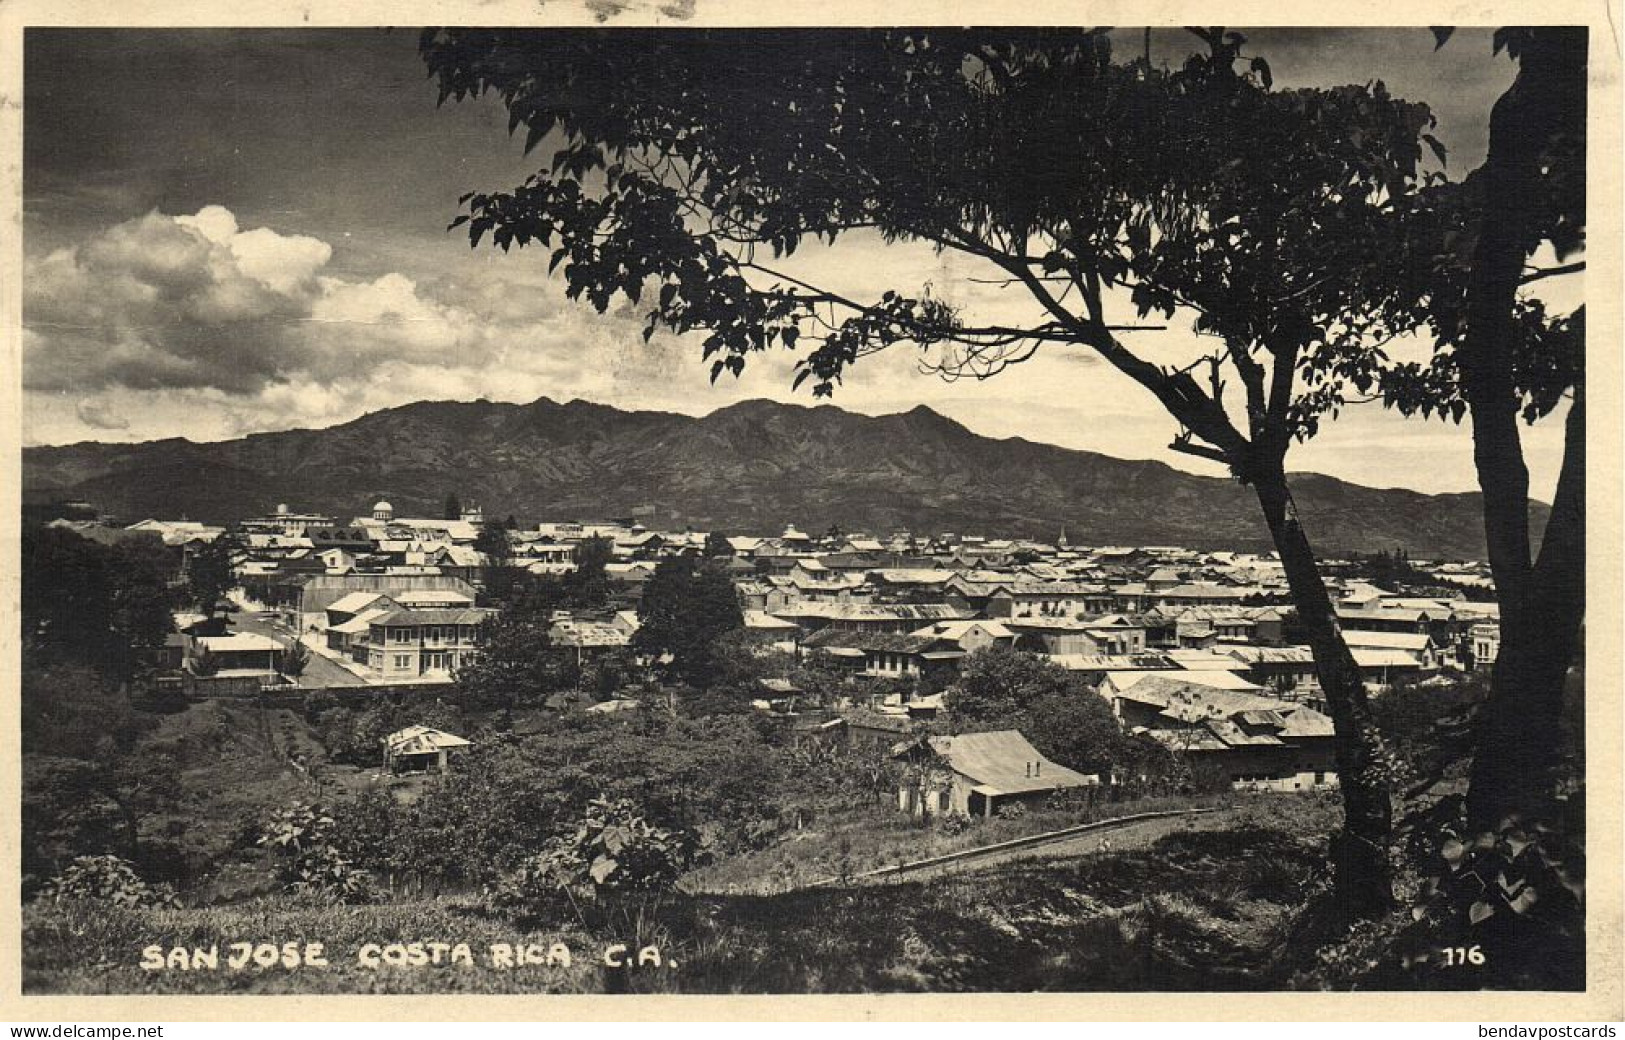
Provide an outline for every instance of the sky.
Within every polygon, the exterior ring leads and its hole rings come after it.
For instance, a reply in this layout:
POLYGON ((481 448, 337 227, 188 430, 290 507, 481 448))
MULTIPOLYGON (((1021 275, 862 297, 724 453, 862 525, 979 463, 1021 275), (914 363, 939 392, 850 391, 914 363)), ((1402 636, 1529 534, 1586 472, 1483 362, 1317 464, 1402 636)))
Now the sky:
MULTIPOLYGON (((446 232, 462 192, 511 188, 533 170, 495 101, 439 106, 416 52, 415 30, 30 30, 24 43, 24 440, 31 445, 185 437, 210 441, 270 430, 336 425, 370 411, 423 399, 529 401, 541 396, 701 415, 750 396, 813 404, 808 390, 791 391, 793 354, 771 354, 713 385, 696 341, 659 334, 645 344, 640 316, 623 308, 605 315, 566 299, 542 252, 471 250, 462 232, 446 232)), ((990 380, 949 382, 921 370, 919 354, 901 346, 855 366, 832 403, 876 415, 925 404, 988 436, 1019 437, 1216 474, 1218 466, 1166 450, 1176 427, 1148 394, 1081 349, 1053 349, 990 380)), ((1504 56, 1492 59, 1486 33, 1462 32, 1438 53, 1426 28, 1395 30, 1244 30, 1283 88, 1383 79, 1395 94, 1431 105, 1455 176, 1483 161, 1489 109, 1516 71, 1504 56)), ((1366 484, 1436 492, 1474 490, 1468 428, 1401 418, 1376 406, 1353 407, 1290 457, 1288 465, 1366 484)), ((988 285, 970 262, 856 234, 796 257, 795 271, 863 295, 924 287, 988 320, 1020 320, 1033 307, 1018 290, 988 285)), ((1535 494, 1549 498, 1561 447, 1561 413, 1525 432, 1535 494)), ((1132 334, 1131 346, 1156 361, 1187 357, 1196 340, 1177 317, 1166 332, 1132 334)), ((1191 48, 1183 32, 1156 32, 1152 58, 1173 64, 1191 48)), ((1559 310, 1578 304, 1581 277, 1553 280, 1546 297, 1559 310)), ((1117 32, 1117 48, 1138 52, 1139 30, 1117 32)), ((1424 358, 1429 345, 1415 341, 1396 348, 1424 358)))

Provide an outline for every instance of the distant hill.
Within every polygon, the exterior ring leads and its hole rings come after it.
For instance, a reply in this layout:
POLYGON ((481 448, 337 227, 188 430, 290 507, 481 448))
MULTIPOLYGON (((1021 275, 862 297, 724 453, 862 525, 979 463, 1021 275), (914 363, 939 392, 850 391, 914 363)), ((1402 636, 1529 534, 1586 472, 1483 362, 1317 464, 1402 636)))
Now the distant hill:
MULTIPOLYGON (((1173 544, 1201 548, 1268 548, 1268 535, 1251 492, 1229 480, 1191 475, 1158 462, 1125 460, 1023 440, 986 438, 925 407, 873 418, 826 405, 814 408, 750 400, 699 418, 542 398, 530 404, 422 402, 373 413, 334 428, 261 434, 205 445, 178 438, 131 445, 91 443, 23 450, 24 501, 83 499, 122 517, 186 517, 219 523, 266 512, 280 502, 345 518, 365 513, 376 499, 389 498, 399 515, 439 516, 448 491, 482 505, 489 518, 595 519, 629 515, 636 506, 657 506, 654 522, 733 532, 775 533, 790 522, 817 534, 833 524, 847 530, 975 533, 1053 538, 1063 526, 1078 544, 1173 544)), ((1312 539, 1323 553, 1405 548, 1418 557, 1481 558, 1484 551, 1478 494, 1435 495, 1366 488, 1318 474, 1294 475, 1295 499, 1312 539)), ((1543 526, 1547 509, 1538 505, 1533 520, 1543 526)))

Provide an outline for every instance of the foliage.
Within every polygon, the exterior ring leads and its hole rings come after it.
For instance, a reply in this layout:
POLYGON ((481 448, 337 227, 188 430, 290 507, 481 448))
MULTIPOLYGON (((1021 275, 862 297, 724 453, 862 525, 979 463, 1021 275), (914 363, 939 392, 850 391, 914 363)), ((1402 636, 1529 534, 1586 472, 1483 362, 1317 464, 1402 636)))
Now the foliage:
POLYGON ((208 617, 213 617, 217 605, 229 591, 236 587, 235 558, 242 548, 240 540, 229 530, 192 551, 186 562, 186 586, 190 601, 208 617))
MULTIPOLYGON (((695 993, 932 992, 1045 990, 1086 991, 1281 989, 1298 963, 1281 959, 1282 932, 1309 890, 1318 855, 1313 838, 1332 822, 1324 813, 1311 832, 1270 824, 1221 835, 1174 826, 1145 846, 1073 862, 1021 863, 904 886, 822 888, 764 896, 676 892, 648 900, 648 915, 634 920, 608 913, 591 929, 553 923, 526 926, 486 912, 479 897, 404 898, 389 904, 347 906, 280 894, 229 906, 173 910, 30 903, 23 908, 23 985, 26 993, 144 992, 601 992, 616 982, 629 989, 695 993), (134 957, 88 964, 84 949, 139 950, 148 942, 187 948, 210 945, 226 935, 320 936, 332 964, 320 972, 274 969, 253 973, 141 971, 134 957), (331 954, 364 945, 420 942, 427 936, 458 937, 479 953, 493 944, 565 944, 575 953, 574 963, 502 970, 379 971, 331 954), (600 950, 653 933, 679 969, 610 974, 597 965, 600 950), (1154 920, 1142 902, 1147 891, 1178 893, 1180 899, 1159 902, 1154 920)), ((995 819, 966 834, 975 841, 1010 825, 995 819)), ((898 821, 912 840, 930 834, 898 821)), ((866 851, 859 849, 851 873, 864 869, 866 851)), ((781 847, 791 854, 808 843, 790 842, 781 847)))
POLYGON ((378 700, 356 709, 336 705, 321 706, 311 722, 317 737, 331 761, 375 768, 383 761, 382 742, 388 735, 408 726, 419 725, 459 734, 466 729, 466 719, 455 705, 439 700, 430 703, 414 702, 400 703, 378 700))
POLYGON ((83 665, 43 666, 25 658, 21 687, 23 772, 22 811, 22 867, 30 887, 55 872, 75 856, 112 853, 140 861, 142 853, 140 827, 143 820, 175 797, 173 763, 161 752, 142 747, 143 740, 160 724, 157 715, 138 710, 127 693, 101 672, 83 665))
POLYGON ((1469 675, 1443 681, 1426 681, 1399 685, 1372 703, 1373 715, 1388 745, 1404 764, 1406 772, 1419 779, 1440 774, 1449 764, 1460 760, 1470 753, 1472 721, 1487 694, 1486 684, 1482 675, 1469 675))
POLYGON ((291 891, 316 893, 340 902, 365 902, 371 895, 371 880, 367 871, 359 868, 341 851, 336 835, 336 820, 323 805, 300 803, 274 812, 264 824, 257 843, 277 854, 281 878, 291 891))
POLYGON ((171 612, 172 596, 167 582, 165 552, 156 538, 148 546, 137 542, 106 546, 64 529, 50 527, 24 530, 21 549, 22 633, 24 650, 34 662, 82 662, 124 679, 138 673, 143 655, 159 648, 173 629, 171 612))
POLYGON ((774 823, 781 765, 751 721, 734 717, 688 719, 645 710, 606 717, 579 715, 546 720, 538 732, 521 736, 485 733, 467 753, 454 759, 448 776, 430 778, 412 803, 396 803, 387 798, 352 800, 333 807, 341 833, 367 836, 345 847, 362 864, 380 873, 457 886, 489 884, 556 839, 574 832, 594 797, 631 800, 653 827, 705 835, 720 848, 737 848, 763 839, 762 822, 774 823))
POLYGON ((482 625, 479 654, 464 657, 453 673, 458 704, 466 709, 510 712, 517 708, 540 706, 551 693, 574 686, 579 676, 573 654, 554 645, 550 635, 551 603, 556 602, 557 588, 537 586, 482 625))
MULTIPOLYGON (((1429 284, 1426 315, 1435 337, 1435 356, 1427 363, 1397 364, 1384 376, 1384 403, 1403 412, 1462 422, 1472 396, 1462 368, 1463 351, 1469 352, 1469 301, 1476 266, 1482 274, 1491 258, 1483 252, 1488 243, 1517 259, 1514 281, 1520 287, 1552 274, 1582 271, 1583 262, 1543 272, 1520 266, 1545 243, 1562 261, 1584 249, 1586 177, 1585 31, 1574 28, 1503 27, 1495 33, 1493 51, 1517 62, 1536 61, 1532 76, 1520 75, 1492 118, 1492 135, 1500 139, 1484 165, 1461 181, 1432 184, 1413 200, 1406 249, 1398 255, 1411 267, 1410 276, 1429 284)), ((1542 300, 1520 293, 1506 295, 1507 353, 1495 362, 1506 366, 1504 391, 1516 395, 1518 412, 1528 424, 1546 416, 1584 375, 1584 307, 1566 315, 1550 315, 1542 300)))
POLYGON ((1452 919, 1456 925, 1478 926, 1498 914, 1528 915, 1544 902, 1543 912, 1565 918, 1570 929, 1583 920, 1580 910, 1585 888, 1581 851, 1567 841, 1562 833, 1544 821, 1526 828, 1520 821, 1508 820, 1498 830, 1467 834, 1455 828, 1443 830, 1435 874, 1426 890, 1429 897, 1418 909, 1418 918, 1452 919))
POLYGON ((719 531, 713 530, 707 534, 703 554, 707 557, 733 557, 735 552, 726 535, 719 531))
POLYGON ((77 856, 114 852, 132 855, 133 835, 107 769, 97 762, 30 752, 23 757, 22 832, 21 862, 26 894, 77 856))
POLYGON ((1044 697, 1076 695, 1079 691, 1073 676, 1063 668, 1039 656, 1002 646, 994 646, 974 651, 963 659, 959 683, 945 695, 944 702, 958 725, 994 724, 1010 726, 1036 702, 1044 697))
POLYGON ((748 356, 773 345, 806 350, 799 375, 824 395, 857 358, 900 342, 940 348, 947 368, 987 375, 1051 342, 1085 342, 1153 392, 1190 431, 1224 453, 1239 450, 1238 434, 1187 374, 1153 368, 1126 354, 1100 310, 1102 284, 1131 286, 1140 313, 1194 309, 1199 330, 1221 336, 1249 393, 1265 393, 1261 365, 1301 358, 1311 388, 1289 402, 1274 392, 1250 433, 1310 435, 1350 388, 1369 391, 1376 358, 1360 341, 1414 324, 1413 298, 1387 276, 1384 250, 1400 211, 1393 203, 1420 182, 1428 110, 1391 97, 1382 85, 1274 92, 1262 58, 1238 73, 1242 35, 1197 29, 1206 50, 1171 72, 1114 62, 1103 30, 928 30, 844 32, 837 47, 813 48, 797 37, 712 32, 612 41, 585 35, 428 30, 420 48, 444 100, 496 93, 531 146, 558 141, 550 166, 511 192, 465 196, 470 242, 550 248, 570 293, 604 311, 617 294, 648 309, 649 329, 703 330, 714 373, 742 371, 748 356), (1046 321, 1021 327, 977 326, 929 291, 859 300, 799 280, 766 260, 795 253, 805 242, 870 228, 982 259, 1040 303, 1046 321), (1056 285, 1078 291, 1081 305, 1067 308, 1056 285))
POLYGON ((1387 592, 1400 592, 1405 586, 1425 586, 1435 583, 1431 576, 1415 567, 1411 562, 1407 551, 1401 547, 1388 552, 1380 552, 1364 555, 1357 553, 1351 554, 1351 560, 1356 564, 1356 571, 1373 584, 1387 592))
POLYGON ((1069 671, 1039 656, 999 645, 975 651, 963 659, 959 681, 945 692, 944 701, 954 727, 961 731, 1013 728, 1021 731, 1043 754, 1063 764, 1087 772, 1106 772, 1135 758, 1107 702, 1069 671))
POLYGON ((482 554, 491 566, 505 566, 512 555, 512 548, 507 529, 502 522, 493 519, 485 521, 478 530, 474 544, 474 549, 482 554))
POLYGON ((720 637, 743 627, 743 616, 732 581, 721 568, 690 556, 663 558, 644 587, 638 608, 640 626, 633 636, 633 646, 651 656, 671 658, 657 667, 666 675, 699 687, 709 687, 721 677, 721 666, 717 660, 716 645, 720 637))
POLYGON ((1578 990, 1586 984, 1584 806, 1579 793, 1549 804, 1544 812, 1524 818, 1508 818, 1492 829, 1477 829, 1470 823, 1460 794, 1421 803, 1403 818, 1406 904, 1390 916, 1347 931, 1323 929, 1317 909, 1324 896, 1312 890, 1286 956, 1310 962, 1295 977, 1295 986, 1339 989, 1578 990), (1301 958, 1306 947, 1313 949, 1313 958, 1301 958))
POLYGON ((220 665, 218 656, 205 645, 200 643, 190 658, 190 668, 193 674, 202 677, 214 676, 218 672, 220 665))
POLYGON ((135 709, 127 692, 99 671, 84 665, 40 666, 29 660, 23 671, 21 686, 21 745, 25 754, 47 754, 102 761, 130 751, 141 734, 155 723, 151 717, 135 709))
POLYGON ((163 886, 151 886, 139 876, 129 862, 114 855, 77 856, 69 866, 46 884, 40 894, 41 898, 55 902, 82 900, 128 907, 145 907, 167 905, 175 903, 173 892, 163 886))
POLYGON ((311 659, 311 650, 301 642, 295 641, 278 653, 278 672, 290 678, 296 678, 303 674, 311 659))
POLYGON ((782 750, 785 780, 778 799, 785 812, 795 815, 797 824, 808 822, 824 813, 874 804, 893 794, 902 775, 901 767, 885 745, 803 739, 782 750))
POLYGON ((545 848, 502 877, 489 896, 494 907, 532 916, 554 914, 567 903, 579 907, 586 902, 600 902, 616 894, 657 894, 669 891, 700 852, 697 835, 653 826, 632 800, 598 797, 587 803, 585 814, 573 831, 552 839, 545 848))
POLYGON ((941 816, 939 820, 939 827, 944 834, 950 836, 956 836, 972 829, 975 825, 976 821, 967 814, 955 812, 941 816))
POLYGON ((459 498, 455 491, 447 493, 443 508, 443 518, 449 521, 460 520, 462 515, 462 506, 459 498))
POLYGON ((600 609, 608 602, 610 589, 606 567, 613 557, 613 540, 602 536, 593 536, 579 542, 573 553, 574 569, 562 577, 561 604, 568 608, 582 610, 600 609))
POLYGON ((1584 260, 1540 269, 1529 262, 1546 243, 1561 261, 1582 249, 1585 241, 1588 32, 1581 26, 1502 27, 1494 34, 1494 55, 1504 50, 1520 67, 1512 84, 1491 109, 1486 162, 1460 185, 1443 184, 1415 199, 1411 231, 1397 265, 1426 290, 1426 315, 1436 350, 1430 364, 1400 366, 1383 387, 1387 403, 1407 413, 1436 411, 1458 422, 1470 413, 1490 566, 1499 605, 1502 641, 1477 733, 1468 808, 1479 830, 1546 800, 1556 791, 1564 740, 1561 723, 1567 675, 1579 651, 1586 580, 1586 400, 1584 307, 1568 315, 1552 315, 1525 288, 1541 279, 1585 270, 1584 260), (1568 399, 1563 458, 1544 533, 1536 546, 1529 520, 1529 474, 1517 418, 1533 423, 1568 399))

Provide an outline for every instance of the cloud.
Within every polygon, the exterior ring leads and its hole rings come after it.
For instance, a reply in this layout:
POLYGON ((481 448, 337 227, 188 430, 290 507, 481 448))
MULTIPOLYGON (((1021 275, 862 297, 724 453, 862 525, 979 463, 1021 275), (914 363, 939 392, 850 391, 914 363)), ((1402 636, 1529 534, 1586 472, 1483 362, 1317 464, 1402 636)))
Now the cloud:
MULTIPOLYGON (((334 263, 334 248, 318 238, 262 227, 244 230, 231 210, 208 205, 192 215, 149 214, 102 229, 70 246, 28 259, 24 310, 24 378, 30 443, 68 442, 114 429, 133 439, 180 435, 207 440, 293 426, 333 424, 373 410, 425 398, 521 400, 584 397, 630 406, 692 406, 696 395, 710 389, 694 345, 661 335, 645 343, 637 313, 599 315, 568 300, 529 255, 504 262, 465 253, 415 276, 399 271, 357 274, 334 263)), ((758 366, 788 387, 787 362, 758 366)), ((726 387, 711 396, 711 408, 747 394, 726 387)))
POLYGON ((81 393, 121 388, 152 391, 189 388, 249 399, 276 387, 368 378, 381 364, 402 363, 444 368, 486 367, 496 361, 517 328, 546 320, 559 306, 524 300, 501 284, 482 284, 465 305, 424 291, 408 276, 393 272, 359 280, 329 273, 333 247, 316 238, 263 228, 240 230, 236 217, 222 206, 206 206, 196 214, 173 216, 156 212, 113 226, 73 246, 31 261, 25 286, 25 385, 30 391, 81 393))
MULTIPOLYGON (((24 366, 24 385, 31 390, 82 391, 121 386, 151 389, 176 386, 217 387, 235 393, 252 393, 308 361, 308 348, 289 332, 311 309, 309 290, 293 284, 310 273, 309 247, 303 275, 293 271, 285 256, 275 263, 257 261, 245 267, 232 247, 239 234, 229 211, 210 206, 193 217, 171 217, 156 212, 112 227, 79 246, 57 250, 29 266, 25 285, 24 324, 33 333, 24 366)), ((264 236, 256 236, 249 248, 259 244, 263 258, 264 236)))
POLYGON ((130 425, 129 421, 121 415, 112 410, 109 404, 86 399, 78 402, 75 409, 75 413, 79 421, 92 428, 102 430, 127 430, 130 425))

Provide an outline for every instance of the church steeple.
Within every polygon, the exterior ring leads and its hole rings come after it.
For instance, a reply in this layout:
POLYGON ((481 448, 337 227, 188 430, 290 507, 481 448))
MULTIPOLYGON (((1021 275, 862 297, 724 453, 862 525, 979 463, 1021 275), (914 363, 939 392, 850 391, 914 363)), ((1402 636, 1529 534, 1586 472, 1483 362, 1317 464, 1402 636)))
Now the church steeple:
POLYGON ((1058 548, 1062 549, 1066 549, 1069 545, 1064 524, 1061 527, 1057 543, 1058 548))

